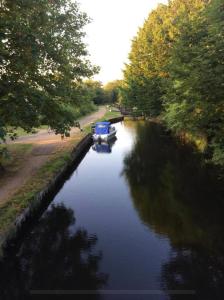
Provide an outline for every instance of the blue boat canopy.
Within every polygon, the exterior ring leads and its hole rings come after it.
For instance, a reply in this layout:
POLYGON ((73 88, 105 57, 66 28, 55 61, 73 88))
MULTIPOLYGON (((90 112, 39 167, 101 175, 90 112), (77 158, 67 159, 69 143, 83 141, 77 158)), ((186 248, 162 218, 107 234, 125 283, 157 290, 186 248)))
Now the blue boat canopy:
POLYGON ((109 132, 110 124, 112 123, 108 122, 104 121, 106 122, 97 122, 95 126, 95 133, 98 134, 108 134, 109 132))

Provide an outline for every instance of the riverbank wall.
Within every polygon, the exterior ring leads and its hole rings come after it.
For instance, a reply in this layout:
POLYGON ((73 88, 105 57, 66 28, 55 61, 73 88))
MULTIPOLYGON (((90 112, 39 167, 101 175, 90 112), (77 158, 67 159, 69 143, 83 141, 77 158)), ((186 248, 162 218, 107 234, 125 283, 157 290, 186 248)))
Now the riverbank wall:
POLYGON ((124 120, 124 116, 119 116, 121 117, 112 118, 108 120, 108 121, 112 123, 112 124, 120 122, 124 120))
POLYGON ((92 143, 92 138, 91 134, 87 134, 72 150, 68 161, 61 169, 49 182, 44 189, 31 199, 28 207, 18 216, 13 224, 11 224, 10 228, 0 236, 0 246, 1 252, 6 248, 15 243, 24 235, 27 230, 29 230, 38 218, 46 209, 55 196, 64 184, 65 180, 69 178, 72 173, 78 166, 89 149, 92 143))
MULTIPOLYGON (((64 183, 71 175, 78 166, 90 148, 92 144, 92 136, 89 132, 72 150, 68 161, 54 176, 47 185, 30 200, 28 207, 24 209, 22 213, 16 218, 14 223, 9 226, 8 230, 0 235, 0 257, 4 250, 12 247, 20 241, 26 233, 31 230, 39 218, 47 208, 55 196, 59 191, 62 187, 64 183)), ((114 118, 107 120, 114 124, 123 121, 124 116, 114 118)))

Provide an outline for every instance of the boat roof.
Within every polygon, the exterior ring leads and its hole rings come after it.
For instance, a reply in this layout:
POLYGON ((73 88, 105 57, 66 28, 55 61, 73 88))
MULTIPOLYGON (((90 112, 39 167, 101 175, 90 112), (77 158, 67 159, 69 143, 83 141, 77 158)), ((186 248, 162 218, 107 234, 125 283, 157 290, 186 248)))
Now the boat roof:
POLYGON ((108 121, 103 121, 101 122, 97 122, 96 125, 105 125, 109 126, 111 123, 108 121))
POLYGON ((101 135, 109 134, 110 124, 110 122, 106 121, 102 121, 104 122, 97 122, 95 126, 95 134, 99 134, 99 135, 103 134, 101 135))

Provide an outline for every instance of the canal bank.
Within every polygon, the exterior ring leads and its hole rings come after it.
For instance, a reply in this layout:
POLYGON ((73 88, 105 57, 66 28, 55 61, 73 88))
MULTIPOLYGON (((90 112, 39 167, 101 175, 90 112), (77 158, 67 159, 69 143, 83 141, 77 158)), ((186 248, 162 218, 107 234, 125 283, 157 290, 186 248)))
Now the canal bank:
MULTIPOLYGON (((73 136, 60 151, 56 151, 54 155, 49 158, 47 162, 42 165, 36 173, 34 177, 32 177, 20 188, 16 194, 12 196, 9 200, 0 207, 0 248, 1 250, 14 241, 20 238, 23 234, 23 233, 30 225, 44 210, 67 177, 77 166, 85 154, 92 143, 91 134, 87 133, 90 131, 90 126, 87 126, 83 133, 82 132, 73 136)), ((113 113, 107 112, 103 118, 114 117, 110 119, 112 123, 120 121, 122 117, 115 117, 118 113, 113 113)))
POLYGON ((81 299, 80 293, 85 297, 92 299, 158 299, 162 300, 185 299, 222 299, 224 294, 222 282, 224 274, 223 268, 224 232, 223 213, 224 209, 223 194, 223 184, 217 180, 216 171, 205 165, 198 154, 191 147, 182 144, 166 132, 162 126, 149 122, 125 122, 115 124, 117 131, 117 139, 111 143, 109 149, 94 147, 90 148, 76 170, 72 171, 41 216, 25 235, 15 250, 6 252, 4 258, 0 263, 1 295, 1 299, 15 299, 33 293, 41 298, 57 292, 61 295, 74 292, 73 299, 81 299))

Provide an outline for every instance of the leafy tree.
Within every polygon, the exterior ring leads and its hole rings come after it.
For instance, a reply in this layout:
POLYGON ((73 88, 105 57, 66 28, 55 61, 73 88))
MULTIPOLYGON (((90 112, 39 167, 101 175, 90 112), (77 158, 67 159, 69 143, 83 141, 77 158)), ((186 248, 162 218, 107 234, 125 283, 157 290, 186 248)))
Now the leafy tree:
POLYGON ((54 0, 56 1, 42 0, 38 1, 32 0, 2 0, 0 6, 1 11, 0 22, 0 120, 0 138, 4 139, 8 130, 8 126, 13 127, 21 127, 27 131, 43 123, 50 126, 57 133, 63 134, 69 131, 70 127, 74 124, 74 114, 70 107, 78 104, 76 87, 77 83, 83 78, 91 76, 96 70, 89 62, 86 58, 87 54, 86 48, 83 39, 84 35, 83 28, 89 21, 87 15, 79 11, 79 7, 76 2, 69 0, 54 0))
POLYGON ((169 127, 177 132, 184 131, 188 131, 197 135, 202 135, 206 137, 208 142, 209 151, 213 161, 220 164, 224 164, 224 141, 223 137, 224 131, 224 101, 223 96, 224 92, 224 88, 223 84, 224 80, 223 51, 224 47, 224 14, 222 1, 218 0, 214 0, 207 6, 206 10, 201 11, 189 22, 183 22, 182 25, 179 38, 174 47, 169 64, 170 77, 168 82, 168 86, 165 97, 165 109, 164 117, 169 127))
POLYGON ((129 57, 130 61, 124 72, 124 85, 122 89, 123 105, 131 109, 135 108, 146 115, 153 116, 162 115, 168 127, 178 134, 187 132, 194 136, 206 138, 208 144, 206 155, 218 164, 224 165, 224 101, 223 97, 224 91, 224 68, 223 64, 224 34, 224 17, 223 0, 174 0, 165 5, 159 5, 149 16, 133 41, 129 57))
MULTIPOLYGON (((156 40, 154 34, 160 27, 161 21, 160 14, 163 15, 168 7, 164 5, 160 5, 157 10, 153 11, 145 22, 143 26, 139 31, 136 38, 132 41, 132 48, 129 57, 130 62, 126 67, 124 74, 125 86, 123 95, 126 104, 131 108, 135 107, 140 111, 148 115, 159 115, 161 108, 161 94, 162 96, 161 78, 166 74, 160 74, 161 68, 157 65, 161 62, 160 57, 157 57, 159 48, 156 40)), ((161 50, 160 54, 165 55, 161 50)))
POLYGON ((170 75, 167 67, 175 44, 179 37, 181 25, 185 20, 189 22, 194 15, 204 7, 207 1, 205 0, 192 0, 188 1, 184 0, 173 0, 167 5, 159 5, 156 10, 150 13, 142 28, 140 28, 136 38, 133 40, 132 47, 129 57, 130 62, 126 67, 124 74, 126 86, 124 90, 124 102, 131 107, 135 107, 147 115, 156 116, 160 114, 162 109, 163 98, 166 92, 167 81, 170 75))

